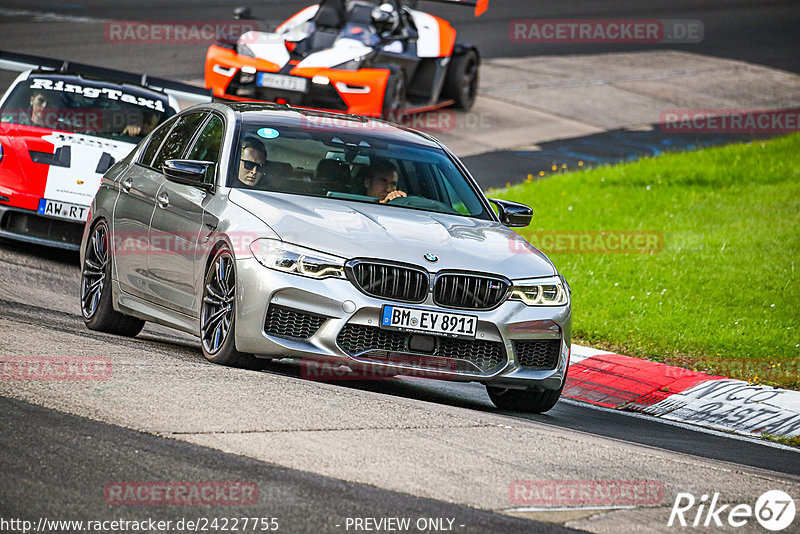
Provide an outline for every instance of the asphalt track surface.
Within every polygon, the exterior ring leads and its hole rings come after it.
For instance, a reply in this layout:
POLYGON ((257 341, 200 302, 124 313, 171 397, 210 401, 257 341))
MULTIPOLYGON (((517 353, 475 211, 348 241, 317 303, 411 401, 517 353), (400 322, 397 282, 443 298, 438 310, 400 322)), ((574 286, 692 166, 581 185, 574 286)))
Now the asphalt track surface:
POLYGON ((348 517, 450 518, 457 532, 575 532, 570 529, 387 491, 275 466, 249 459, 69 415, 9 399, 0 398, 0 445, 3 451, 3 476, 0 482, 0 517, 25 519, 37 524, 39 518, 64 519, 140 521, 149 517, 177 523, 180 519, 261 517, 277 519, 278 532, 345 532, 348 517), (106 501, 103 490, 111 478, 119 482, 149 479, 177 481, 245 481, 258 487, 258 504, 233 506, 183 506, 178 505, 122 506, 106 501))
MULTIPOLYGON (((521 527, 517 519, 279 467, 201 447, 133 431, 4 398, 0 402, 0 468, 0 517, 42 517, 70 511, 73 517, 178 517, 198 509, 152 508, 146 512, 107 506, 98 490, 112 475, 121 480, 166 479, 218 480, 242 477, 257 480, 262 490, 263 514, 280 515, 289 532, 332 531, 340 517, 353 516, 457 517, 474 532, 554 531, 556 526, 527 522, 521 527)), ((589 53, 638 50, 632 45, 524 45, 510 42, 507 26, 512 19, 549 18, 678 18, 702 20, 706 34, 702 43, 680 45, 683 50, 744 60, 800 73, 799 12, 797 1, 733 1, 725 2, 669 1, 654 3, 637 1, 519 2, 491 0, 489 12, 476 21, 468 10, 427 5, 424 9, 452 20, 464 39, 478 42, 485 57, 589 53)), ((0 7, 0 49, 66 58, 128 70, 192 80, 201 77, 205 45, 114 45, 103 40, 103 20, 228 20, 233 7, 243 2, 115 2, 112 8, 101 2, 62 3, 4 1, 0 7)), ((370 390, 386 395, 529 419, 568 432, 579 431, 617 439, 621 446, 637 444, 731 463, 732 469, 746 466, 776 472, 796 481, 800 468, 797 452, 771 444, 667 424, 650 419, 564 402, 544 416, 496 413, 480 385, 400 380, 377 384, 349 383, 339 387, 370 390)), ((35 323, 92 335, 83 329, 77 308, 77 256, 0 241, 0 285, 6 288, 0 299, 1 316, 17 326, 1 336, 21 336, 35 323), (14 289, 15 284, 37 282, 59 298, 76 301, 73 311, 54 310, 14 289)), ((200 354, 198 343, 150 327, 143 338, 155 347, 165 347, 177 365, 200 354)), ((277 23, 305 6, 307 2, 265 1, 255 5, 253 14, 277 23)), ((264 372, 299 377, 297 369, 286 363, 265 364, 264 372)), ((109 351, 125 351, 129 341, 103 336, 109 351)), ((637 49, 654 49, 676 45, 645 45, 637 49)))

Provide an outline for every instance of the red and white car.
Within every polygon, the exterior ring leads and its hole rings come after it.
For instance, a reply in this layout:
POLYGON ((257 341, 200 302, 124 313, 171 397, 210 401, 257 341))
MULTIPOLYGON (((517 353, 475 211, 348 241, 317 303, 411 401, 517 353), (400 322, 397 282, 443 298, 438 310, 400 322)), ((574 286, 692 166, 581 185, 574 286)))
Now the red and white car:
POLYGON ((124 158, 149 131, 179 110, 178 99, 183 102, 210 102, 208 91, 169 80, 149 78, 143 75, 0 51, 0 69, 22 71, 0 100, 0 237, 74 250, 79 248, 83 227, 92 200, 99 187, 102 176, 116 162, 124 158))

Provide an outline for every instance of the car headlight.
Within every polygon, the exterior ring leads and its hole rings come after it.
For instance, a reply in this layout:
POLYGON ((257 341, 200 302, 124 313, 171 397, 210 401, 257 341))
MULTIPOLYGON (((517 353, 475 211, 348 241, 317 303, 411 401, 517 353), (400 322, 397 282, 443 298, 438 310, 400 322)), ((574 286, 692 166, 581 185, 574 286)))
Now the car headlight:
POLYGON ((240 84, 249 84, 253 83, 256 79, 256 75, 257 71, 254 67, 250 66, 243 66, 240 71, 239 80, 240 84))
POLYGON ((343 267, 345 259, 276 240, 263 238, 253 241, 250 245, 251 252, 258 262, 268 268, 284 272, 318 279, 331 278, 345 278, 343 267))
POLYGON ((569 286, 565 285, 565 280, 559 276, 557 279, 549 279, 541 281, 530 281, 514 282, 509 300, 513 300, 520 301, 529 306, 559 306, 568 304, 570 300, 570 295, 569 286))
POLYGON ((568 292, 568 296, 571 296, 571 288, 567 280, 563 275, 559 274, 559 278, 568 292))

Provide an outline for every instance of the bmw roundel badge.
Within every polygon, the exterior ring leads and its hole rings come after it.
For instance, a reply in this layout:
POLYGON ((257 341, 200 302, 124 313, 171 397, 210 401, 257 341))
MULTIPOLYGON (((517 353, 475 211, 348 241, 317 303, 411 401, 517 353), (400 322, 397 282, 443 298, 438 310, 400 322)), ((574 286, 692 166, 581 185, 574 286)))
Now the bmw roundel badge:
POLYGON ((428 261, 429 262, 433 263, 437 262, 439 258, 436 255, 431 253, 428 253, 424 255, 424 259, 428 261))

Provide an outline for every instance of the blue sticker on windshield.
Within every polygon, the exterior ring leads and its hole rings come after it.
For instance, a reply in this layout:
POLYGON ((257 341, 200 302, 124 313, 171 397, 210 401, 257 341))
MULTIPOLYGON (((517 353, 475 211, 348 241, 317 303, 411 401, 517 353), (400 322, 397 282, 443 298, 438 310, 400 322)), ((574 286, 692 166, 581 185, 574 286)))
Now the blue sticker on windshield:
POLYGON ((257 135, 263 138, 268 139, 273 139, 279 137, 279 132, 272 128, 262 128, 257 131, 257 135))

